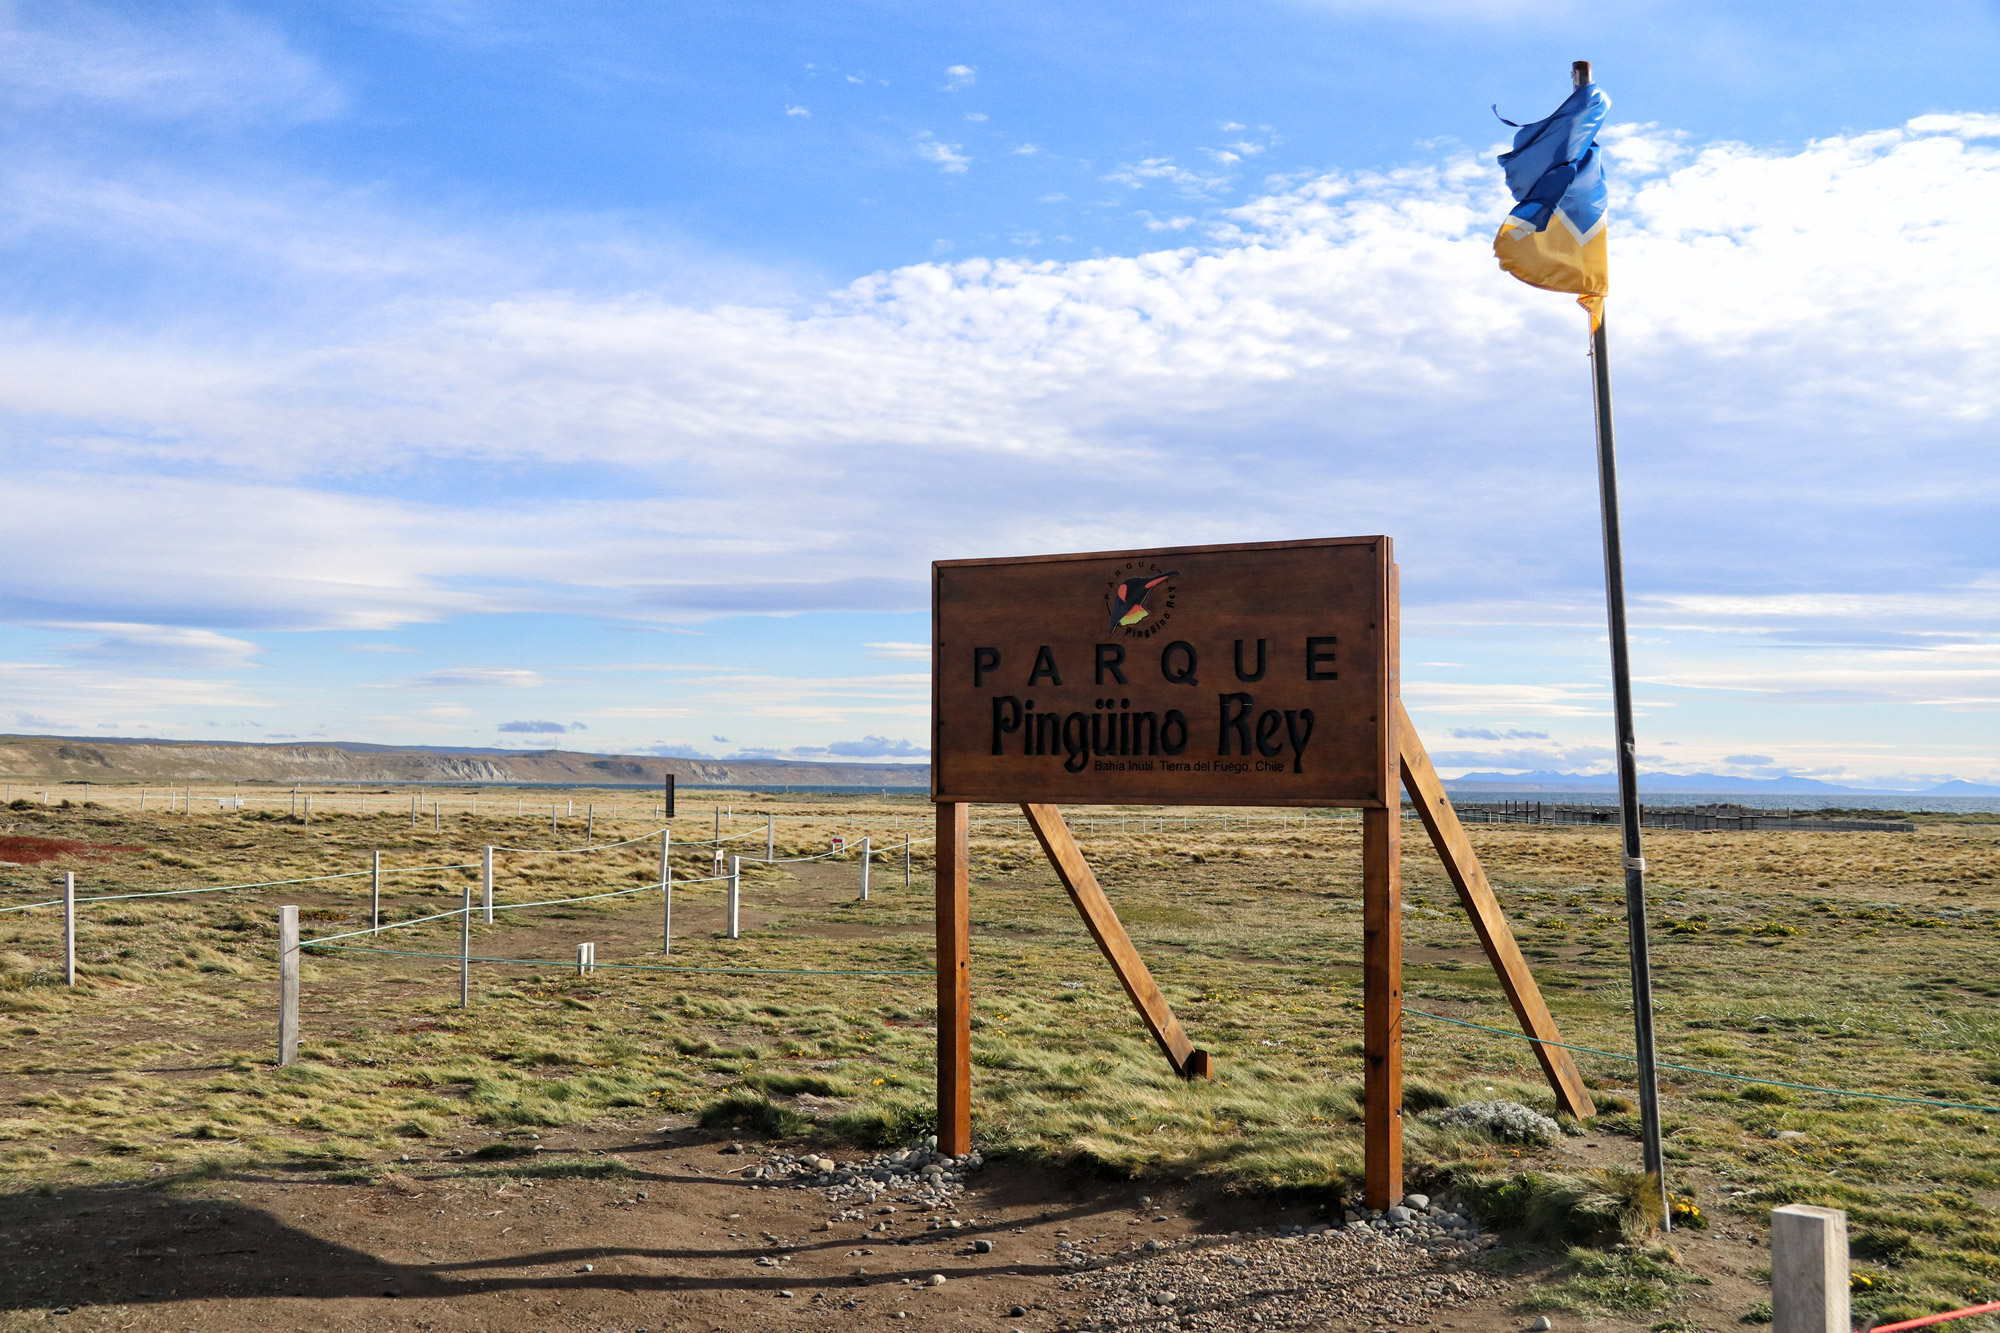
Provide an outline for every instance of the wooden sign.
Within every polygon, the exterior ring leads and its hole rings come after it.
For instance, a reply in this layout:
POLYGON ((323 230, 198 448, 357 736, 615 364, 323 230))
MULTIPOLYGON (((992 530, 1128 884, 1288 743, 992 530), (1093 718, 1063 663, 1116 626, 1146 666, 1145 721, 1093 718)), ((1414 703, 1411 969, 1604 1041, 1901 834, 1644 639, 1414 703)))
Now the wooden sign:
POLYGON ((1394 765, 1395 634, 1391 540, 1383 536, 934 563, 932 795, 937 802, 1119 803, 1385 807, 1397 792, 1394 765))

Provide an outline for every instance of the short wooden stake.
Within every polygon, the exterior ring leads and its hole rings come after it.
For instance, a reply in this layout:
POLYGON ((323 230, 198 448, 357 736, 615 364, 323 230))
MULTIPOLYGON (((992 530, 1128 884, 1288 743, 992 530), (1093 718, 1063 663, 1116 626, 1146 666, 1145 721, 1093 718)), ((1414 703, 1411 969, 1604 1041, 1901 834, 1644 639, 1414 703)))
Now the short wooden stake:
POLYGON ((775 819, 774 815, 767 814, 767 845, 766 862, 775 861, 775 819))
POLYGON ((906 834, 905 844, 902 850, 903 871, 906 889, 912 886, 911 838, 906 834))
POLYGON ((76 921, 75 878, 73 872, 64 872, 64 964, 66 985, 72 987, 76 986, 76 921))
POLYGON ((372 854, 371 877, 371 932, 379 932, 381 924, 381 902, 382 852, 376 849, 372 854))
POLYGON ((660 880, 664 895, 663 922, 663 955, 670 954, 672 927, 672 886, 670 857, 671 831, 662 829, 660 856, 660 880))
POLYGON ((279 907, 278 922, 279 983, 279 1015, 278 1062, 280 1066, 292 1065, 298 1060, 300 971, 299 926, 299 908, 293 904, 279 907))
POLYGON ((311 822, 312 812, 312 796, 309 794, 304 797, 304 807, 303 816, 305 825, 309 826, 311 822))
POLYGON ((1851 1328, 1849 1254, 1846 1214, 1839 1209, 1797 1204, 1775 1208, 1771 1215, 1772 1333, 1848 1333, 1851 1328))
POLYGON ((483 848, 482 863, 482 904, 484 912, 484 919, 487 924, 492 924, 494 919, 494 848, 490 845, 483 848))
POLYGON ((470 930, 472 914, 472 888, 469 881, 463 886, 463 899, 461 915, 460 992, 460 1008, 469 1008, 470 954, 470 930))
POLYGON ((732 856, 729 860, 727 916, 727 936, 732 940, 740 937, 740 857, 732 856))
POLYGON ((587 819, 586 840, 587 844, 594 843, 594 804, 589 804, 587 808, 587 819))
POLYGON ((868 901, 869 895, 870 869, 872 860, 871 841, 870 837, 863 837, 861 853, 860 901, 868 901))
POLYGON ((551 832, 552 838, 556 836, 558 832, 558 814, 556 805, 552 802, 551 807, 551 832))
POLYGON ((970 1151, 969 838, 968 804, 942 801, 936 805, 936 902, 935 909, 937 1006, 937 1151, 955 1157, 970 1151))
POLYGON ((434 831, 441 831, 441 801, 434 800, 433 804, 434 824, 434 831))

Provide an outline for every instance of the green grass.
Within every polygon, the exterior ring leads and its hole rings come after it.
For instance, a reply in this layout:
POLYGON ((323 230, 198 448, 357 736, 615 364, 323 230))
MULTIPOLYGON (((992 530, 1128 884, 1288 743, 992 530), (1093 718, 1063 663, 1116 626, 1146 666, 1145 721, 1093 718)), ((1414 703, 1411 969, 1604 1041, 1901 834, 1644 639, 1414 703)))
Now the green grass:
MULTIPOLYGON (((269 892, 109 904, 85 912, 76 992, 54 983, 59 921, 48 911, 0 917, 0 1074, 21 1076, 0 1112, 0 1182, 74 1178, 82 1158, 106 1175, 185 1170, 211 1159, 363 1163, 469 1128, 533 1130, 643 1113, 705 1115, 732 1133, 815 1133, 871 1146, 908 1143, 932 1129, 933 992, 927 977, 791 976, 482 967, 463 1011, 451 962, 346 953, 306 958, 305 1061, 282 1072, 269 1065, 274 904, 295 901, 313 912, 308 933, 364 923, 364 878, 269 892)), ((989 1153, 1134 1177, 1202 1177, 1340 1201, 1361 1175, 1359 823, 1350 817, 1290 828, 1084 836, 1084 845, 1178 1015, 1217 1064, 1213 1084, 1173 1078, 1025 834, 975 837, 973 1036, 976 1138, 989 1153)), ((1788 1081, 2000 1105, 2000 825, 1939 821, 1918 834, 1657 834, 1647 843, 1657 921, 1654 955, 1663 1060, 1788 1081)), ((1778 1202, 1846 1207, 1871 1283, 1855 1295, 1864 1314, 1927 1314, 2000 1287, 2000 1117, 1752 1086, 1668 1071, 1662 1087, 1673 1184, 1721 1226, 1757 1226, 1778 1202)), ((739 942, 716 937, 714 889, 683 890, 673 958, 660 958, 654 894, 474 927, 475 952, 562 959, 593 938, 601 960, 707 967, 921 969, 930 966, 929 855, 920 848, 916 887, 878 865, 871 902, 854 901, 854 864, 773 870, 744 891, 758 921, 739 942)), ((75 867, 85 885, 145 889, 360 868, 378 845, 392 865, 475 860, 481 843, 546 841, 546 820, 462 819, 439 835, 400 816, 315 815, 314 823, 30 808, 0 817, 0 831, 147 848, 75 867)), ((1609 1050, 1630 1049, 1620 873, 1611 833, 1475 826, 1470 831, 1569 1041, 1609 1050)), ((1406 1116, 1411 1180, 1473 1192, 1530 1191, 1514 1226, 1564 1242, 1637 1234, 1620 1209, 1520 1183, 1552 1174, 1538 1152, 1431 1125, 1406 1116)), ((1505 1030, 1513 1021, 1440 869, 1411 825, 1404 865, 1408 1003, 1505 1030)), ((1405 1023, 1408 1109, 1501 1097, 1555 1110, 1526 1043, 1410 1017, 1405 1023)), ((502 897, 557 897, 644 882, 658 851, 644 844, 586 858, 502 856, 502 897)), ((815 814, 781 825, 780 855, 822 849, 830 832, 874 831, 882 843, 928 811, 915 802, 831 803, 734 797, 736 808, 815 814)), ((387 914, 398 921, 455 904, 474 871, 393 879, 387 914)), ((1582 1055, 1610 1132, 1637 1135, 1630 1064, 1582 1055)), ((45 888, 53 864, 0 871, 0 898, 13 902, 45 888)), ((393 947, 454 953, 455 922, 397 932, 393 947)), ((707 874, 705 848, 677 854, 676 877, 707 874)), ((1576 1281, 1651 1283, 1658 1275, 1577 1271, 1576 1281)))

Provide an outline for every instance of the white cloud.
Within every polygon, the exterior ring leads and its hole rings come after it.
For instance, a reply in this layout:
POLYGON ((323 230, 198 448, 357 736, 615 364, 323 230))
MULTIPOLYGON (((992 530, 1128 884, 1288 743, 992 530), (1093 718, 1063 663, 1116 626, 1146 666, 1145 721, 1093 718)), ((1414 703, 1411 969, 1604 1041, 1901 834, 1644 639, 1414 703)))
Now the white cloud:
POLYGON ((1149 210, 1139 210, 1137 216, 1141 217, 1147 230, 1155 232, 1172 231, 1176 232, 1184 230, 1198 222, 1194 216, 1178 216, 1165 219, 1156 218, 1149 210))
MULTIPOLYGON (((368 629, 489 611, 568 611, 639 622, 826 609, 921 610, 928 557, 1377 530, 1398 536, 1410 626, 1543 627, 1552 642, 1602 632, 1587 410, 1574 307, 1498 275, 1488 245, 1505 198, 1490 162, 1448 155, 1394 171, 1299 178, 1223 214, 1197 245, 1072 262, 971 258, 878 272, 816 300, 663 294, 653 282, 562 282, 537 266, 547 236, 466 235, 369 204, 314 209, 311 192, 261 199, 247 187, 152 191, 42 165, 0 204, 16 233, 82 238, 134 263, 170 254, 311 298, 342 290, 358 313, 214 335, 186 325, 84 326, 17 313, 0 324, 0 457, 10 489, 0 613, 18 623, 205 627, 219 638, 279 629, 368 629), (514 479, 501 499, 422 479, 471 471, 514 479), (990 503, 1030 479, 1033 503, 990 503)), ((1993 707, 2000 568, 1989 517, 2000 495, 1990 438, 2000 407, 2000 151, 1986 117, 1944 116, 1777 152, 1619 128, 1612 320, 1636 623, 1671 646, 1640 653, 1648 688, 1787 703, 1858 700, 1923 711, 1993 707)), ((1407 692, 1456 724, 1602 715, 1598 685, 1443 685, 1412 677, 1407 692)), ((820 698, 786 688, 773 697, 843 734, 908 735, 922 698, 820 698)), ((62 717, 142 723, 152 706, 101 684, 62 717)), ((1180 188, 1169 160, 1127 183, 1180 188)), ((1566 660, 1528 681, 1595 679, 1566 660)), ((715 698, 751 709, 757 694, 715 686, 715 698)), ((1753 740, 1782 763, 1806 766, 1797 752, 1753 740)), ((1474 662, 1456 642, 1425 656, 1474 662)))
POLYGON ((1124 185, 1132 189, 1140 189, 1150 182, 1162 182, 1189 196, 1209 195, 1224 191, 1232 178, 1226 175, 1207 175, 1176 165, 1171 157, 1155 157, 1133 164, 1121 164, 1117 169, 1099 178, 1107 182, 1124 185))
POLYGON ((956 92, 971 86, 976 80, 976 68, 961 64, 955 64, 946 69, 947 82, 943 90, 956 92))
POLYGON ((946 173, 960 173, 968 170, 971 160, 961 152, 962 145, 945 143, 938 140, 930 131, 924 131, 915 138, 916 151, 921 159, 939 166, 946 173))
POLYGON ((784 107, 784 114, 789 117, 811 118, 812 114, 809 109, 801 105, 793 105, 789 104, 784 107))
POLYGON ((72 622, 42 626, 51 629, 89 633, 100 637, 63 645, 60 652, 71 660, 147 669, 236 670, 258 666, 253 657, 262 650, 256 643, 202 629, 175 626, 140 624, 72 622))
POLYGON ((931 645, 921 642, 875 642, 864 644, 864 655, 871 658, 890 660, 927 662, 931 660, 931 645))
POLYGON ((1041 149, 1034 143, 1023 143, 1010 151, 1011 155, 1028 156, 1034 156, 1040 153, 1041 149))
POLYGON ((71 1, 55 6, 0 6, 0 99, 28 105, 66 102, 92 104, 150 118, 304 121, 334 116, 346 105, 342 91, 314 62, 298 53, 270 26, 221 6, 115 8, 71 1))
POLYGON ((532 688, 549 684, 548 680, 538 672, 529 669, 475 666, 465 666, 440 669, 392 684, 424 688, 474 689, 509 688, 532 688))
POLYGON ((970 122, 983 123, 989 120, 988 114, 979 112, 970 112, 965 114, 965 119, 970 122))

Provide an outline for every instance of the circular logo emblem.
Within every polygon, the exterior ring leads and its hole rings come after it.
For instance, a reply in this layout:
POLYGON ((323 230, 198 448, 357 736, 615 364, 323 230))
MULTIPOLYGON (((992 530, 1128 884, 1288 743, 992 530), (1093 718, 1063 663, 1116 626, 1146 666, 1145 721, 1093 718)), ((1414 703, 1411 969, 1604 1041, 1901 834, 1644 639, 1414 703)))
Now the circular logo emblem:
POLYGON ((1160 631, 1171 618, 1176 603, 1178 570, 1166 570, 1155 562, 1129 561, 1117 567, 1105 593, 1106 633, 1134 638, 1148 638, 1160 631))

